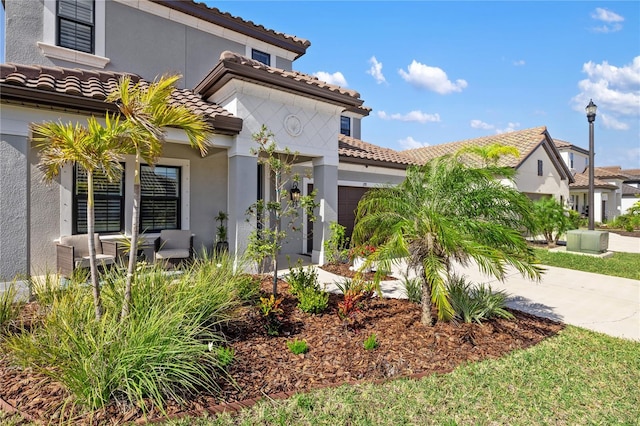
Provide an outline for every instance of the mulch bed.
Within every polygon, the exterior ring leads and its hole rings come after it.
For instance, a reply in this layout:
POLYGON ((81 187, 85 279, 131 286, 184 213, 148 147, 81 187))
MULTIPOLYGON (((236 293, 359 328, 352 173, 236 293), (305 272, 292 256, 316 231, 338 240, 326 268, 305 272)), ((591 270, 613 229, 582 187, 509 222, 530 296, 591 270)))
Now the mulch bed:
MULTIPOLYGON (((358 272, 350 269, 351 265, 348 263, 336 262, 332 262, 320 266, 320 268, 328 272, 344 277, 354 279, 358 272)), ((362 278, 366 281, 374 280, 375 272, 369 272, 365 273, 360 273, 362 278)), ((382 281, 391 280, 397 280, 397 278, 389 275, 382 277, 382 281)))
MULTIPOLYGON (((279 287, 285 313, 280 336, 272 337, 266 335, 263 321, 256 308, 243 308, 237 320, 227 326, 224 331, 229 343, 235 349, 235 360, 228 370, 237 386, 222 382, 220 394, 202 393, 183 406, 170 402, 166 411, 171 416, 219 411, 225 406, 235 408, 234 402, 260 398, 279 393, 305 392, 315 388, 398 377, 446 373, 465 363, 500 357, 514 350, 527 348, 561 331, 563 324, 516 311, 514 320, 492 320, 482 325, 472 324, 437 323, 433 328, 420 324, 420 307, 406 300, 382 300, 375 298, 365 301, 354 325, 347 325, 337 316, 337 304, 341 299, 340 295, 330 295, 329 310, 321 315, 305 314, 296 308, 297 301, 287 293, 288 285, 281 281, 279 287), (296 356, 287 349, 286 342, 295 338, 309 343, 309 353, 296 356), (372 333, 376 334, 380 346, 371 352, 364 349, 362 341, 372 333)), ((0 397, 30 418, 44 423, 61 419, 70 420, 74 424, 119 424, 129 421, 145 421, 141 410, 126 403, 113 403, 99 412, 84 413, 77 407, 64 403, 70 397, 64 387, 41 374, 13 367, 6 355, 0 355, 0 397)), ((26 316, 38 308, 32 302, 25 311, 26 316)), ((263 289, 266 293, 271 287, 270 279, 263 281, 263 289)), ((162 417, 158 410, 151 410, 149 417, 162 417)))

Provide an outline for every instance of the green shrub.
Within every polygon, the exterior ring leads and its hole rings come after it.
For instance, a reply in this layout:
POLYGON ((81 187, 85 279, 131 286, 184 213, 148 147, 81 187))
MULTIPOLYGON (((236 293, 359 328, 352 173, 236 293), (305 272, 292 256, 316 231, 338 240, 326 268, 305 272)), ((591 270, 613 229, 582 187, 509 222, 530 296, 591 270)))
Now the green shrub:
POLYGON ((328 262, 347 262, 349 258, 349 237, 346 236, 346 228, 335 221, 330 223, 330 238, 324 241, 325 254, 328 262))
POLYGON ((306 289, 311 289, 318 292, 320 288, 318 281, 318 273, 315 267, 309 266, 305 268, 298 262, 297 266, 290 269, 289 273, 286 278, 285 278, 289 285, 291 294, 297 295, 306 289))
POLYGON ((217 352, 207 350, 209 345, 218 346, 223 339, 215 330, 217 325, 230 319, 239 303, 235 293, 235 276, 229 262, 213 263, 207 259, 196 262, 181 274, 170 274, 157 266, 138 273, 135 278, 130 316, 121 321, 119 317, 122 304, 125 272, 113 271, 104 275, 102 291, 104 314, 101 321, 95 320, 90 286, 73 281, 62 291, 44 292, 48 312, 41 325, 32 332, 13 337, 6 342, 19 363, 47 374, 64 384, 76 397, 78 402, 93 410, 103 406, 112 398, 124 398, 135 404, 143 405, 143 398, 149 398, 160 410, 168 398, 179 401, 203 388, 217 389, 222 367, 217 352))
POLYGON ((306 353, 308 350, 308 346, 306 341, 294 339, 293 341, 289 341, 287 342, 287 346, 292 353, 296 355, 306 353))
POLYGON ((13 282, 5 286, 4 290, 0 292, 0 335, 7 331, 19 314, 23 304, 23 302, 16 300, 17 292, 16 283, 13 282))
POLYGON ((372 350, 376 349, 379 345, 378 341, 377 343, 377 338, 375 334, 376 333, 372 333, 364 340, 363 345, 365 350, 372 350))
POLYGON ((214 347, 213 343, 209 343, 209 350, 214 351, 220 367, 225 368, 229 366, 233 361, 235 356, 235 352, 233 348, 229 347, 221 346, 214 347))
POLYGON ((318 314, 323 312, 327 309, 329 297, 328 293, 324 291, 317 291, 311 288, 306 288, 296 294, 299 300, 297 307, 302 311, 307 313, 318 314))
POLYGON ((514 316, 504 308, 507 296, 503 291, 493 292, 490 286, 486 285, 474 285, 466 281, 465 277, 455 276, 450 277, 447 284, 447 288, 451 305, 455 313, 455 318, 463 322, 468 323, 475 322, 480 323, 493 317, 510 318, 514 316))
POLYGON ((554 197, 543 197, 533 203, 533 211, 536 227, 535 232, 543 235, 549 245, 556 244, 560 236, 570 229, 572 225, 569 217, 569 213, 566 212, 562 204, 554 197))
POLYGON ((402 283, 409 301, 416 303, 421 303, 422 293, 422 283, 419 277, 410 278, 406 275, 403 276, 402 283))

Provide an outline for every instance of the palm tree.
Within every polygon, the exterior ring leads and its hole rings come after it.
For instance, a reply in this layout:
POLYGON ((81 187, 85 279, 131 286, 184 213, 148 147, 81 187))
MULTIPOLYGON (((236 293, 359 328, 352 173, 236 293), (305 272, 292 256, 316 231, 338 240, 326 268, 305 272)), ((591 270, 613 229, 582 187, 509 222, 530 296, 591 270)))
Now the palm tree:
POLYGON ((408 168, 405 180, 399 186, 372 189, 364 195, 358 206, 353 238, 355 244, 370 244, 379 247, 367 262, 379 262, 382 270, 389 270, 391 264, 407 257, 409 265, 422 277, 422 323, 432 325, 431 306, 436 305, 439 320, 452 319, 453 310, 449 302, 446 284, 454 260, 466 266, 473 259, 482 271, 504 280, 507 265, 512 265, 522 274, 532 279, 539 279, 541 270, 537 265, 534 253, 521 234, 522 230, 532 228, 531 204, 526 196, 494 179, 495 172, 507 177, 509 171, 493 168, 469 168, 460 161, 458 156, 446 156, 431 160, 425 166, 408 168))
POLYGON ((126 285, 121 317, 124 318, 128 315, 133 275, 135 271, 139 231, 139 218, 141 190, 140 165, 142 160, 153 167, 161 154, 165 140, 165 127, 175 127, 184 131, 193 147, 199 149, 201 155, 205 155, 208 147, 207 134, 211 129, 204 117, 196 114, 184 106, 171 104, 171 95, 174 89, 174 85, 182 76, 176 75, 163 77, 150 84, 132 82, 129 76, 122 76, 115 90, 107 97, 106 102, 114 102, 132 131, 127 148, 123 152, 135 155, 131 244, 126 285))
MULTIPOLYGON (((458 151, 456 155, 458 156, 469 153, 479 157, 482 161, 482 167, 494 167, 498 165, 499 159, 507 155, 509 155, 517 158, 520 154, 518 149, 514 146, 510 146, 497 143, 493 143, 485 146, 471 145, 463 148, 458 151)), ((508 172, 510 177, 514 174, 515 170, 510 168, 504 172, 508 172)))
POLYGON ((87 224, 88 244, 90 259, 90 271, 96 319, 100 319, 103 314, 97 273, 96 254, 94 235, 94 192, 93 177, 96 172, 102 173, 110 181, 119 176, 120 164, 120 157, 118 153, 122 137, 127 134, 127 130, 117 118, 110 118, 107 113, 106 120, 106 125, 102 126, 93 116, 88 119, 88 127, 70 123, 68 124, 49 122, 32 126, 32 139, 40 150, 39 154, 40 158, 39 167, 44 172, 44 180, 50 182, 59 174, 62 167, 67 164, 75 164, 80 166, 87 172, 87 224))

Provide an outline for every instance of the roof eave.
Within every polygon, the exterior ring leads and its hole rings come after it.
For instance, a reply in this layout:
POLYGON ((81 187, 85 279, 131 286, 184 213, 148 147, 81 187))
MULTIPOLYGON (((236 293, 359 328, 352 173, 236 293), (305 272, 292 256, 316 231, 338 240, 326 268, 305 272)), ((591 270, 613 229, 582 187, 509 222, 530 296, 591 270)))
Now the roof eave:
MULTIPOLYGON (((68 111, 76 111, 82 113, 96 113, 100 114, 113 113, 117 113, 118 109, 116 105, 102 100, 76 96, 62 93, 45 91, 31 88, 17 86, 10 84, 0 83, 0 101, 4 103, 12 103, 36 107, 43 105, 49 106, 53 109, 68 111)), ((207 117, 207 122, 211 124, 215 133, 234 135, 240 133, 243 122, 241 118, 217 115, 213 117, 207 117)))
POLYGON ((201 95, 204 99, 208 99, 215 93, 231 80, 235 78, 250 82, 256 82, 263 86, 275 87, 296 94, 303 94, 309 97, 329 102, 343 107, 346 109, 359 107, 364 103, 361 99, 303 82, 298 80, 285 77, 231 61, 220 61, 198 85, 192 90, 201 95))
POLYGON ((356 157, 354 157, 342 154, 339 154, 339 162, 344 163, 356 164, 360 165, 375 166, 386 168, 397 169, 402 170, 406 170, 412 164, 405 164, 387 161, 376 160, 356 157))
POLYGON ((310 42, 306 40, 302 41, 297 41, 287 38, 285 35, 279 36, 267 30, 262 30, 256 26, 249 23, 244 23, 208 8, 206 10, 191 1, 159 0, 150 0, 153 2, 197 18, 265 42, 292 52, 296 54, 296 59, 305 54, 310 42))

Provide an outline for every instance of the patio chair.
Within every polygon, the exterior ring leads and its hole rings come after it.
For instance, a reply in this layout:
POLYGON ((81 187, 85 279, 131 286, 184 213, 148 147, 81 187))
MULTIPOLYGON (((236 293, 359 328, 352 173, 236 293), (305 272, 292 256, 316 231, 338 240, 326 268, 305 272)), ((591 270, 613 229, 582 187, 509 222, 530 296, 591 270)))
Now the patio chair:
POLYGON ((159 237, 154 240, 154 261, 163 261, 169 264, 174 263, 179 263, 190 260, 193 255, 193 237, 190 230, 162 230, 159 237))
MULTIPOLYGON (((90 260, 87 234, 76 234, 78 235, 64 236, 60 237, 60 242, 56 246, 56 256, 57 270, 59 274, 66 278, 70 278, 76 269, 90 267, 90 260)), ((97 232, 94 236, 96 255, 96 261, 98 266, 105 267, 115 263, 117 256, 117 243, 112 241, 101 241, 97 232)))

